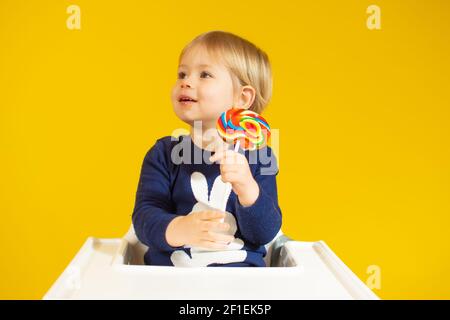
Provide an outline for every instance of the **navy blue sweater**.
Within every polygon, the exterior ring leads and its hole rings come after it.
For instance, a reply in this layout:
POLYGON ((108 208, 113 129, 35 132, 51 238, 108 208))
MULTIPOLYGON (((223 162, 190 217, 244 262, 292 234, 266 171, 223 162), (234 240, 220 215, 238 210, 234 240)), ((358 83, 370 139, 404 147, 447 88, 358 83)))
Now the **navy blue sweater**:
POLYGON ((244 153, 249 163, 252 174, 259 186, 259 196, 253 205, 246 207, 241 205, 237 196, 230 188, 226 188, 220 177, 220 164, 209 162, 209 157, 215 153, 202 149, 194 144, 189 135, 183 135, 177 138, 169 136, 159 139, 147 153, 142 164, 132 219, 136 234, 139 240, 149 248, 144 257, 145 263, 149 265, 180 266, 265 266, 263 258, 266 253, 265 245, 274 239, 281 227, 282 218, 277 196, 276 176, 278 172, 277 161, 270 147, 265 147, 259 150, 251 151, 238 150, 244 153), (229 212, 224 220, 232 226, 227 233, 234 235, 235 239, 226 250, 211 250, 186 246, 174 247, 168 244, 165 235, 167 227, 172 220, 178 216, 188 214, 193 211, 206 210, 208 206, 229 212), (223 190, 229 190, 229 195, 225 194, 223 190))

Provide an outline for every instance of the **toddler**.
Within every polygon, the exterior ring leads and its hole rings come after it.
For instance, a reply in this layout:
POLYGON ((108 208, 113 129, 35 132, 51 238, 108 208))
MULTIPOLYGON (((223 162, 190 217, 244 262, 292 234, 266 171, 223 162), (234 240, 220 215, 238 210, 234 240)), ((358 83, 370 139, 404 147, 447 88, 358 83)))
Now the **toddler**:
POLYGON ((259 150, 233 152, 219 136, 216 129, 216 122, 220 115, 231 107, 243 108, 261 113, 270 100, 272 88, 271 68, 266 53, 250 42, 236 35, 221 31, 212 31, 200 35, 190 42, 181 52, 178 63, 178 77, 171 94, 174 113, 191 127, 190 134, 177 137, 169 136, 159 139, 147 153, 143 161, 132 218, 134 229, 139 240, 149 248, 144 257, 145 264, 153 265, 192 267, 219 266, 228 267, 265 266, 266 244, 273 240, 281 228, 282 217, 277 198, 276 176, 278 171, 275 157, 270 147, 266 146, 259 150), (232 188, 226 188, 228 182, 232 188))

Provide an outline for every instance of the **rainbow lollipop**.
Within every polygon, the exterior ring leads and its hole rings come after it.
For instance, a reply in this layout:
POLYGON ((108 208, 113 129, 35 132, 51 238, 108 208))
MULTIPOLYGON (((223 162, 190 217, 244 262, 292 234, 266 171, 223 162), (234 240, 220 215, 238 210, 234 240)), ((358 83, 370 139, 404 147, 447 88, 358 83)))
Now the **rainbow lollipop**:
POLYGON ((225 142, 231 142, 236 143, 235 150, 237 152, 240 145, 245 150, 254 150, 262 148, 269 139, 270 137, 270 128, 268 122, 260 115, 252 111, 245 109, 232 107, 232 108, 222 114, 218 119, 216 127, 219 134, 225 142))

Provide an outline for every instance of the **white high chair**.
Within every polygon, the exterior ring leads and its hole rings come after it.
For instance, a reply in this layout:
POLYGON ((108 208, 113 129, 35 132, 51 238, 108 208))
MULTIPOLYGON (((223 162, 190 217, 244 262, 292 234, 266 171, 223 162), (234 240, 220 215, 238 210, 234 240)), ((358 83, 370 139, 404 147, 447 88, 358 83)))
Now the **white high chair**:
POLYGON ((215 300, 220 299, 251 300, 263 299, 267 300, 280 299, 379 299, 330 249, 323 241, 313 242, 294 241, 280 232, 270 243, 266 244, 267 254, 265 258, 267 268, 254 268, 200 267, 186 268, 167 266, 144 266, 143 257, 148 248, 138 240, 132 225, 124 238, 104 239, 89 237, 76 255, 43 298, 48 299, 193 299, 215 300))

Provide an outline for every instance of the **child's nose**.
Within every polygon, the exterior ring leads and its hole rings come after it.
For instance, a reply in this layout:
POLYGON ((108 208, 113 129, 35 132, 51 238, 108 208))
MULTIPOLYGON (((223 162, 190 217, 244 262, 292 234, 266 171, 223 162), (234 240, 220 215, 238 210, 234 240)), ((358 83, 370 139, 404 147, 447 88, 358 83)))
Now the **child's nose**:
POLYGON ((192 88, 192 79, 186 78, 184 79, 182 79, 181 84, 181 88, 192 88))

